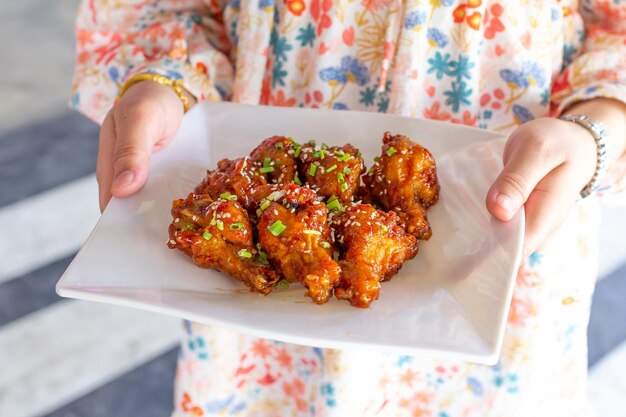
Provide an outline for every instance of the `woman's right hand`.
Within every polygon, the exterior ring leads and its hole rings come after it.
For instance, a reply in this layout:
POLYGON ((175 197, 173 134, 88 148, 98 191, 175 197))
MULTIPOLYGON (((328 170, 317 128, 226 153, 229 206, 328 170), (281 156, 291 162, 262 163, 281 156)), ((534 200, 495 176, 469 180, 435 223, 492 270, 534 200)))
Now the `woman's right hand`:
MULTIPOLYGON (((142 81, 130 87, 107 115, 100 129, 96 175, 99 187, 99 201, 102 212, 112 197, 124 197, 139 191, 145 184, 148 176, 149 162, 152 152, 167 146, 173 139, 180 126, 184 112, 181 100, 172 88, 150 81, 142 81)), ((190 106, 195 102, 189 95, 190 106)))

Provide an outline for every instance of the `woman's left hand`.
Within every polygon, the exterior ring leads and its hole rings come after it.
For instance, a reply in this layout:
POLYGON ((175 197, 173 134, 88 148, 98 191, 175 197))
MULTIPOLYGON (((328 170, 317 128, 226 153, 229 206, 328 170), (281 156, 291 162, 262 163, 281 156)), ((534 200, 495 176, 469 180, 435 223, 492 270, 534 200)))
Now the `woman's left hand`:
POLYGON ((496 218, 502 221, 509 221, 521 207, 525 206, 526 222, 526 233, 523 253, 525 257, 538 249, 550 234, 558 228, 568 215, 580 192, 592 178, 596 165, 596 143, 590 132, 574 123, 553 118, 544 117, 530 121, 518 127, 510 136, 505 147, 503 171, 492 185, 487 195, 486 202, 489 212, 496 218))

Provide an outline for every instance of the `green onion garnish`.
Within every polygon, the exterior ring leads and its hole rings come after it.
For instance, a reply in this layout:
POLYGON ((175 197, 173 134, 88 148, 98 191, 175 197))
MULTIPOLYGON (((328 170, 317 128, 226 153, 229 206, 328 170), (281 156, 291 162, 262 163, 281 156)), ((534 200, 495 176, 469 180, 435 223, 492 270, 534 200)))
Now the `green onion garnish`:
POLYGON ((243 223, 239 222, 235 222, 230 225, 230 229, 233 230, 239 230, 243 229, 244 226, 243 223))
POLYGON ((323 143, 321 147, 322 150, 325 150, 329 148, 329 146, 327 144, 323 143))
POLYGON ((183 232, 193 230, 194 226, 190 224, 185 226, 180 229, 183 232))
POLYGON ((261 210, 265 210, 271 203, 270 201, 265 201, 261 204, 260 208, 261 210))
POLYGON ((345 182, 341 184, 341 191, 344 192, 348 190, 349 189, 349 185, 345 182))
POLYGON ((259 249, 258 255, 259 261, 265 264, 269 264, 269 262, 267 258, 267 254, 264 251, 260 250, 259 249))
POLYGON ((262 173, 267 173, 274 172, 275 168, 270 166, 268 167, 262 167, 258 170, 262 173))
POLYGON ((393 147, 389 147, 386 152, 386 154, 390 157, 397 152, 395 148, 393 147))
POLYGON ((380 158, 381 157, 377 156, 373 158, 374 162, 379 162, 380 158))
POLYGON ((331 246, 328 242, 324 241, 322 241, 321 243, 320 241, 320 246, 321 246, 326 249, 330 247, 331 246))
POLYGON ((321 158, 323 154, 322 153, 321 151, 315 151, 313 155, 316 158, 321 158))
POLYGON ((275 221, 272 225, 268 227, 268 230, 275 236, 279 236, 285 229, 286 231, 287 226, 283 224, 280 220, 275 221))
POLYGON ((344 166, 343 173, 347 175, 351 173, 351 169, 347 167, 345 167, 344 166))
POLYGON ((303 185, 302 184, 301 180, 300 180, 297 171, 294 176, 294 183, 298 185, 299 186, 303 185))
POLYGON ((283 149, 283 144, 282 142, 278 142, 276 145, 276 149, 280 151, 284 150, 283 149))
POLYGON ((353 158, 352 155, 348 154, 349 153, 345 153, 338 158, 337 157, 338 161, 345 162, 353 158))
POLYGON ((316 146, 316 141, 314 140, 310 140, 309 139, 308 144, 312 146, 316 146))
POLYGON ((222 220, 218 220, 216 221, 217 229, 221 231, 224 230, 224 225, 222 220))
POLYGON ((386 225, 382 224, 381 223, 380 227, 383 232, 387 233, 388 231, 388 227, 386 225))
POLYGON ((345 183, 345 179, 342 173, 340 172, 337 174, 338 182, 341 184, 345 183))
POLYGON ((335 200, 329 201, 326 205, 327 209, 333 211, 331 210, 339 209, 341 208, 341 204, 338 199, 333 199, 335 200))
POLYGON ((336 164, 326 169, 326 172, 331 172, 337 168, 337 165, 336 164))
POLYGON ((282 289, 287 289, 289 288, 289 284, 287 280, 283 279, 278 282, 277 286, 282 289))
POLYGON ((232 194, 229 192, 225 192, 221 194, 220 193, 220 198, 227 200, 233 201, 237 201, 237 196, 232 194))
POLYGON ((245 249, 242 249, 238 251, 238 256, 242 258, 249 259, 253 258, 252 257, 252 253, 245 249))
POLYGON ((263 162, 263 166, 266 167, 270 166, 271 160, 271 158, 267 157, 265 157, 263 162))
POLYGON ((303 232, 304 234, 311 235, 321 236, 321 232, 320 232, 316 230, 309 229, 305 229, 303 232))
POLYGON ((309 169, 308 174, 311 176, 315 176, 317 170, 317 166, 315 164, 311 164, 309 169))
POLYGON ((207 231, 205 231, 202 236, 204 239, 208 241, 209 240, 213 237, 213 235, 207 231))

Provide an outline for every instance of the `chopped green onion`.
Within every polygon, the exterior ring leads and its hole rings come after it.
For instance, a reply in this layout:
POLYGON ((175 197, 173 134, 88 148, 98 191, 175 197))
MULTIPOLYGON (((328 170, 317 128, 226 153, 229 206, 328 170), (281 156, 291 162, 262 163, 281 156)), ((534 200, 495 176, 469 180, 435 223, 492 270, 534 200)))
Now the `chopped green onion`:
POLYGON ((311 164, 309 169, 308 174, 311 176, 315 176, 317 170, 317 166, 315 164, 311 164))
POLYGON ((322 150, 325 150, 329 148, 329 146, 327 144, 323 143, 321 147, 322 150))
POLYGON ((306 229, 302 232, 307 235, 312 235, 321 236, 321 232, 320 232, 316 230, 308 229, 306 229))
POLYGON ((268 167, 262 167, 258 170, 262 173, 267 173, 274 172, 275 168, 270 166, 268 167))
POLYGON ((261 204, 260 208, 261 210, 265 210, 271 203, 270 201, 265 201, 261 204))
POLYGON ((348 154, 349 153, 344 153, 341 157, 337 158, 339 160, 337 161, 345 162, 353 158, 352 155, 348 154))
POLYGON ((326 205, 327 209, 333 211, 331 210, 339 209, 341 208, 341 204, 338 199, 333 199, 335 200, 329 201, 326 205))
POLYGON ((287 137, 287 141, 288 140, 295 145, 297 145, 297 143, 293 137, 287 137))
POLYGON ((283 144, 282 142, 278 142, 276 145, 276 149, 280 151, 284 150, 283 149, 283 144))
POLYGON ((386 152, 386 154, 390 157, 398 151, 393 147, 389 147, 386 152))
POLYGON ((387 233, 388 231, 388 227, 386 225, 382 224, 381 223, 380 227, 383 232, 387 233))
POLYGON ((344 155, 346 153, 343 150, 339 149, 337 150, 335 150, 334 153, 335 155, 340 156, 344 155))
POLYGON ((271 160, 272 162, 271 158, 267 157, 265 157, 263 162, 263 166, 266 167, 270 166, 271 160))
POLYGON ((258 218, 259 217, 262 215, 263 212, 264 211, 260 208, 256 210, 256 214, 258 218))
POLYGON ((331 172, 337 168, 337 166, 335 163, 334 165, 326 169, 326 172, 331 172))
POLYGON ((221 194, 220 193, 220 198, 227 200, 233 201, 237 201, 237 196, 232 194, 229 192, 225 192, 221 194))
POLYGON ((331 246, 328 242, 324 241, 320 242, 320 246, 321 246, 326 249, 330 247, 331 246))
POLYGON ((323 157, 323 153, 320 151, 315 151, 313 155, 315 158, 319 158, 323 157))
POLYGON ((294 183, 298 185, 299 186, 303 185, 302 184, 301 180, 300 180, 297 171, 294 176, 294 183))
POLYGON ((283 224, 280 220, 275 221, 272 225, 268 227, 268 230, 275 236, 279 236, 283 231, 287 229, 287 226, 283 224))
POLYGON ((374 162, 379 162, 380 158, 381 157, 377 156, 373 158, 374 162))
POLYGON ((345 182, 341 184, 341 191, 344 192, 348 190, 349 189, 349 185, 345 182))
POLYGON ((224 230, 224 226, 223 221, 219 220, 216 221, 217 229, 221 231, 224 230))
POLYGON ((346 167, 344 167, 343 172, 343 173, 347 175, 351 173, 352 172, 350 168, 346 167))
POLYGON ((180 229, 182 232, 189 231, 194 229, 194 226, 190 224, 185 226, 180 229))
POLYGON ((252 253, 249 251, 245 249, 242 249, 238 251, 238 256, 247 259, 251 259, 252 257, 252 253))
POLYGON ((216 219, 216 215, 214 212, 213 217, 210 223, 211 226, 215 225, 217 221, 216 219))
POLYGON ((299 145, 298 144, 296 148, 295 146, 294 158, 298 158, 300 155, 302 147, 299 145))
POLYGON ((213 235, 207 231, 205 231, 202 236, 204 239, 208 241, 209 240, 213 237, 213 235))
POLYGON ((312 146, 316 146, 316 141, 314 140, 310 140, 309 139, 308 144, 312 146))
POLYGON ((277 286, 282 289, 287 289, 289 288, 289 284, 287 280, 283 279, 278 282, 277 286))
POLYGON ((243 229, 244 226, 243 223, 239 222, 235 222, 230 225, 230 229, 233 230, 239 230, 243 229))
POLYGON ((340 172, 337 174, 338 182, 341 184, 345 183, 345 179, 342 173, 340 172))

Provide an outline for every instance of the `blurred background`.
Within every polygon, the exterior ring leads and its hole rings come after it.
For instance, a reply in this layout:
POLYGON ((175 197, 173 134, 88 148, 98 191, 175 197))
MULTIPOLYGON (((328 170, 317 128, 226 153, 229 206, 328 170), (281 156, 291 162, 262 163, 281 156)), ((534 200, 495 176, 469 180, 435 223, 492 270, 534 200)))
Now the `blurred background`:
MULTIPOLYGON (((177 319, 119 307, 58 298, 53 287, 99 218, 95 173, 98 127, 67 107, 74 58, 73 21, 78 0, 23 0, 3 3, 0 18, 0 93, 2 97, 0 104, 0 417, 131 416, 168 416, 172 406, 172 389, 180 325, 177 319)), ((590 398, 602 417, 624 416, 626 392, 626 261, 626 209, 605 209, 602 238, 600 279, 596 288, 589 332, 590 398)))

